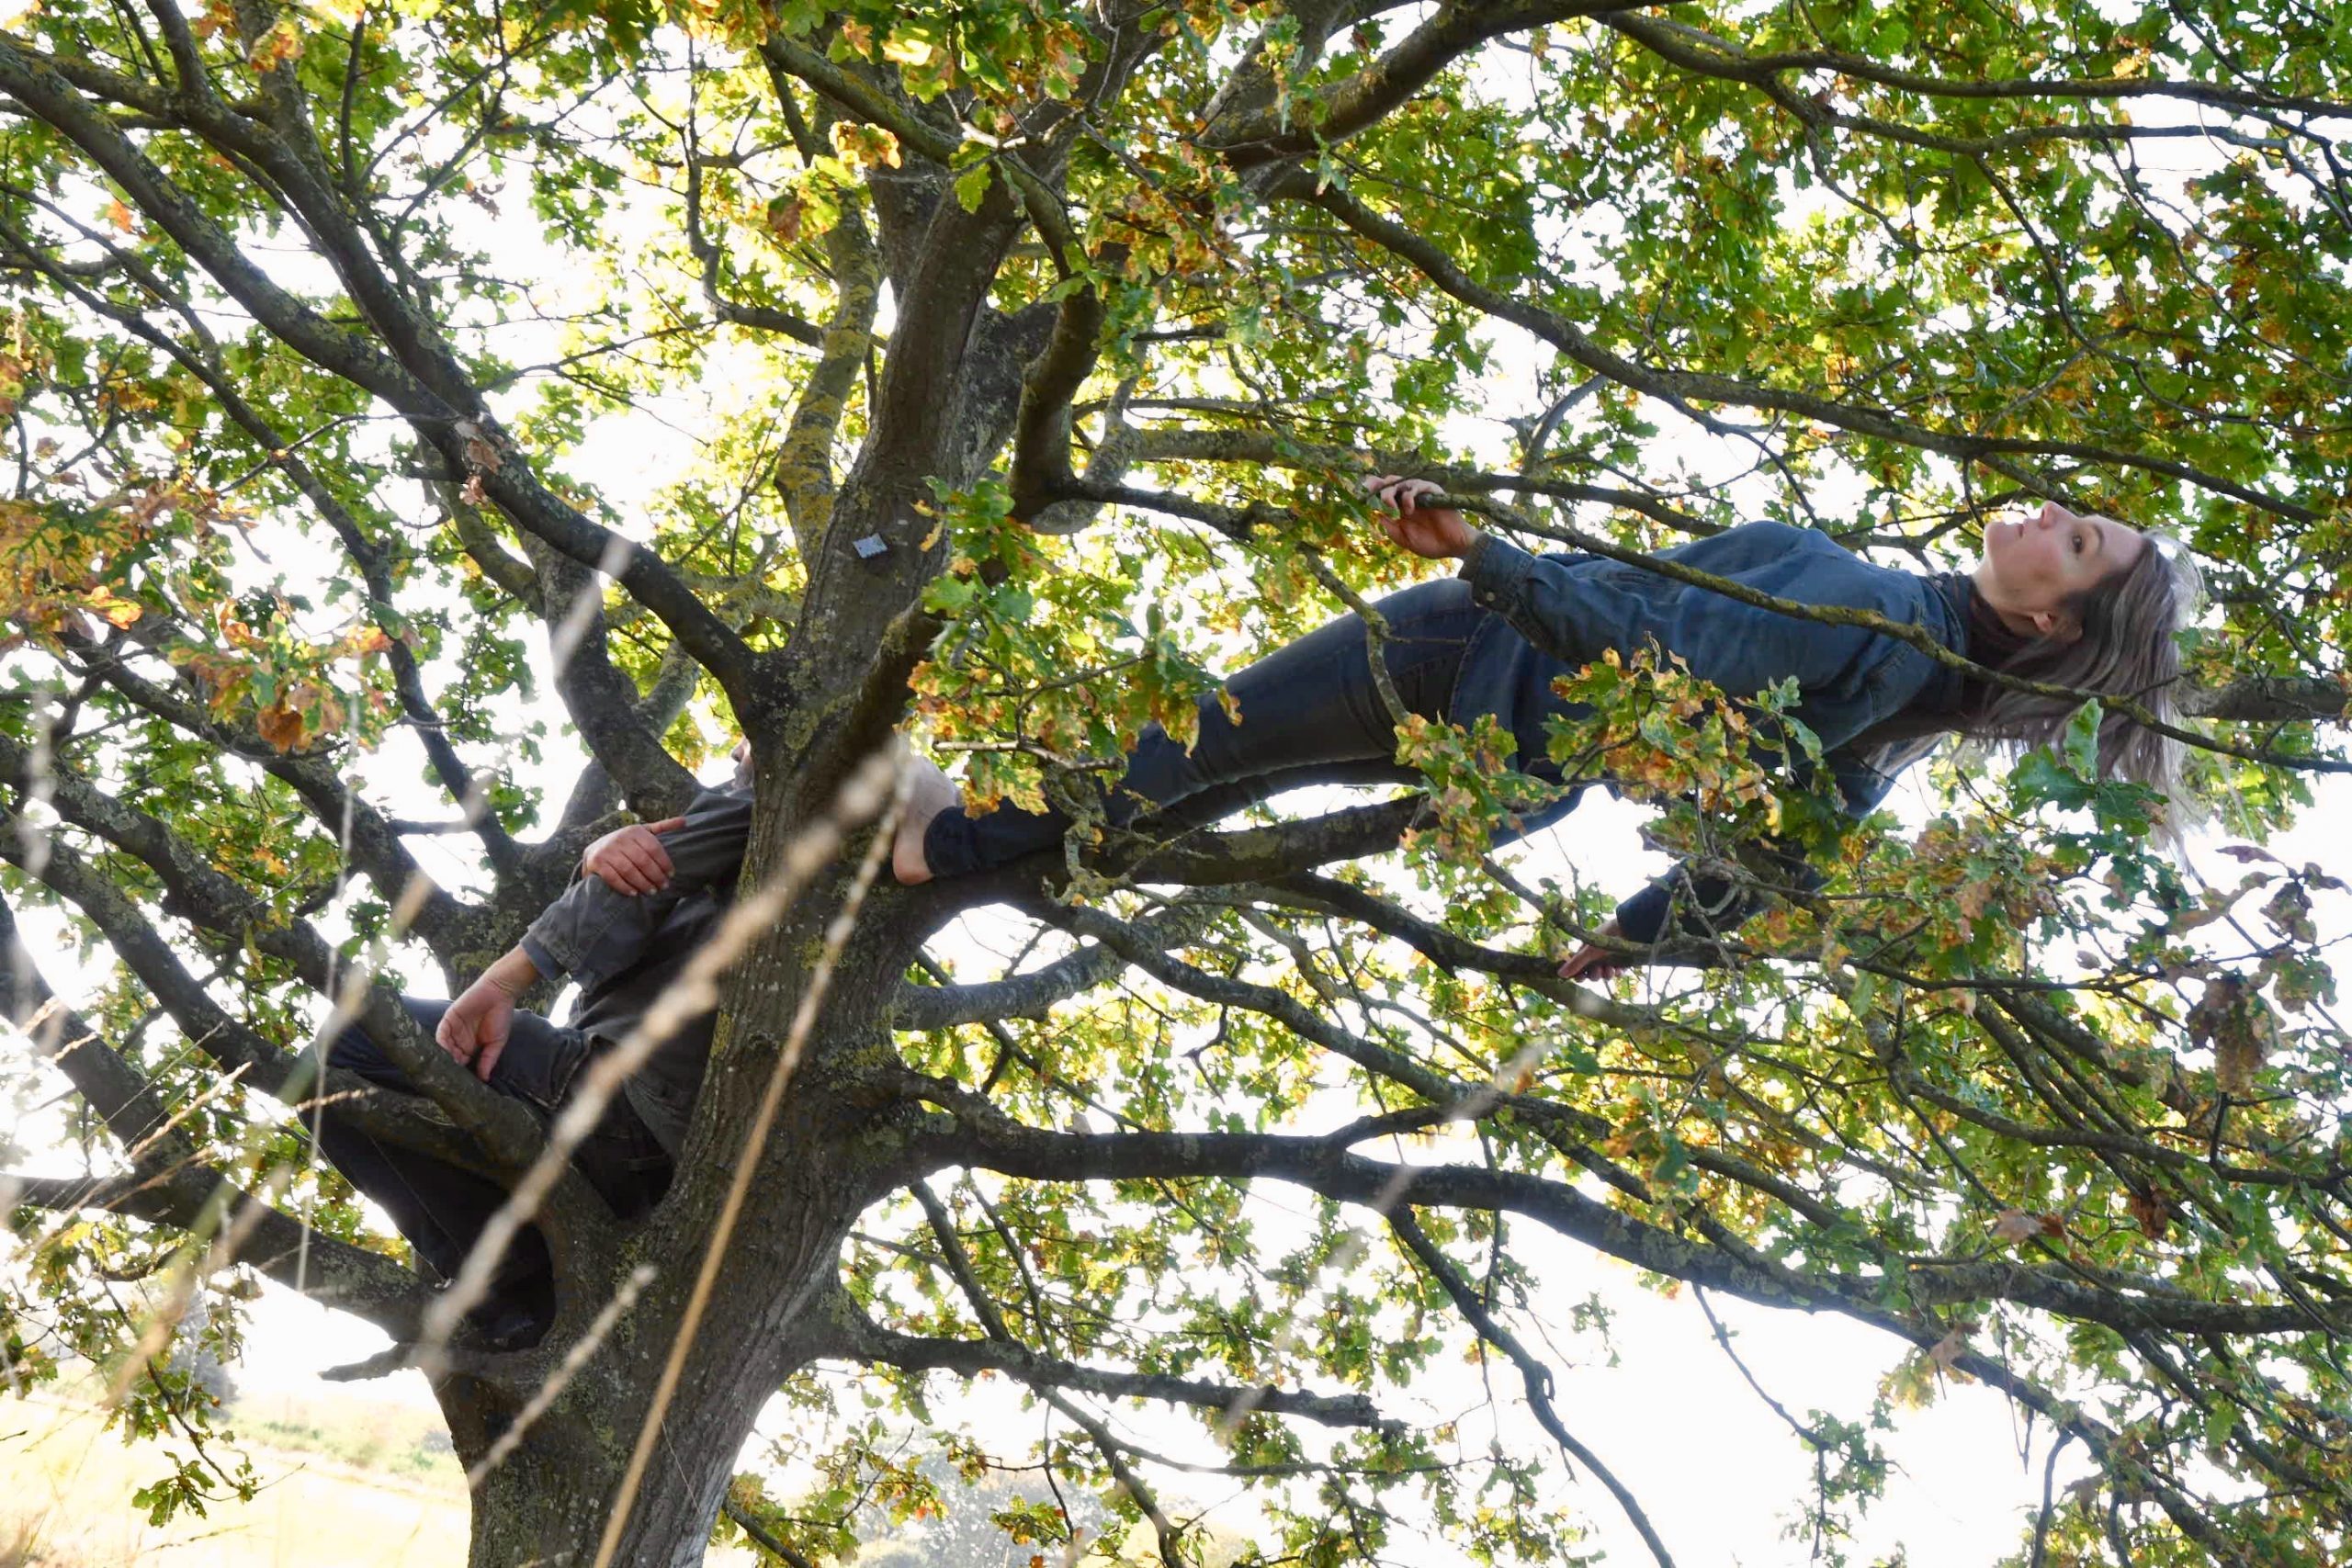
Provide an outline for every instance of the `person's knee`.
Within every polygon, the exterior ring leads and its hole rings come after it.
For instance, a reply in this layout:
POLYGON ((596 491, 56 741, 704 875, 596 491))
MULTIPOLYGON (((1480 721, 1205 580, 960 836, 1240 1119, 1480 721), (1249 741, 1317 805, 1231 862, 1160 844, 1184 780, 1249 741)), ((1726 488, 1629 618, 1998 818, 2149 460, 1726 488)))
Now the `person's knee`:
MULTIPOLYGON (((329 1044, 326 1058, 329 1068, 347 1071, 376 1083, 414 1092, 411 1079, 359 1022, 348 1023, 329 1044)), ((401 1005, 425 1037, 430 1040, 448 1003, 433 999, 402 997, 401 1005)))
POLYGON ((354 1023, 345 1026, 330 1043, 326 1057, 329 1068, 347 1071, 374 1081, 405 1081, 405 1077, 360 1024, 354 1023))
POLYGON ((1384 597, 1374 605, 1393 633, 1421 628, 1428 623, 1442 622, 1476 610, 1471 584, 1464 579, 1450 577, 1419 583, 1384 597))

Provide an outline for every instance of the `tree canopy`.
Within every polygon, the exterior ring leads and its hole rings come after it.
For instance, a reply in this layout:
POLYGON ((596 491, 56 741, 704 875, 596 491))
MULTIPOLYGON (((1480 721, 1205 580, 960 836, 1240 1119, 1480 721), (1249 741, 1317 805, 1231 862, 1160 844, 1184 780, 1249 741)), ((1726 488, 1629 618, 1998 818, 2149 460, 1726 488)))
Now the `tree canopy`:
MULTIPOLYGON (((1915 1351, 1872 1411, 1786 1409, 1821 1551, 1883 1485, 1883 1431, 1951 1378, 1992 1384, 2088 1466, 2018 1543, 2021 1563, 2337 1563, 2352 1523, 2352 1097, 2320 908, 2339 883, 2259 847, 2342 772, 2352 550, 2350 7, 2127 0, 1444 0, 468 3, 464 0, 43 0, 0 24, 0 908, 60 910, 93 967, 84 996, 21 943, 0 983, 31 1054, 10 1071, 72 1089, 77 1168, 25 1148, 4 1189, 23 1247, 0 1283, 13 1382, 97 1359, 134 1428, 204 1432, 209 1402, 168 1351, 192 1292, 231 1296, 256 1270, 424 1343, 433 1298, 308 1143, 322 1025, 357 1017, 430 1101, 354 1100, 377 1133, 515 1181, 546 1141, 406 1024, 395 990, 465 983, 558 894, 598 831, 673 811, 740 729, 759 767, 750 886, 783 887, 729 942, 721 1035, 674 1187, 650 1222, 626 1225, 560 1173, 538 1208, 564 1282, 557 1330, 535 1351, 438 1351, 435 1386, 476 1483, 476 1562, 695 1562, 719 1513, 787 1562, 846 1555, 875 1507, 934 1507, 939 1461, 1032 1478, 1004 1520, 1050 1559, 1098 1498, 1176 1564, 1206 1537, 1162 1499, 1193 1464, 1247 1485, 1267 1522, 1250 1562, 1409 1560, 1431 1536, 1480 1562, 1560 1561, 1606 1512, 1670 1562, 1672 1520, 1612 1479, 1606 1417, 1555 1405, 1546 1335, 1593 1332, 1529 1285, 1532 1235, 1633 1265, 1657 1285, 1842 1317, 1915 1351), (1749 750, 1749 720, 1668 665, 1594 665, 1555 757, 1657 804, 1658 843, 1742 873, 1770 896, 1753 922, 1605 989, 1554 975, 1625 888, 1541 881, 1489 838, 1533 788, 1488 728, 1403 727, 1426 788, 1286 807, 1174 839, 1082 823, 1064 854, 911 890, 874 874, 891 732, 959 760, 974 802, 1074 800, 1148 721, 1182 730, 1216 673, 1427 571, 1366 527, 1363 476, 1419 474, 1524 544, 1634 558, 1749 519, 1779 518, 1923 572, 1965 566, 1988 519, 2049 499, 2173 531, 2202 558, 2211 601, 2188 639, 2196 787, 2243 878, 2184 878, 2148 793, 2094 776, 2088 720, 2051 751, 1937 762, 1928 820, 1852 825, 1749 750), (984 1374, 1025 1388, 1048 1434, 934 1429, 932 1399, 984 1374), (768 1398, 786 1401, 806 1496, 729 1475, 768 1398), (1426 1412, 1465 1354, 1516 1416, 1507 1442, 1426 1412), (1804 842, 1828 881, 1796 888, 1755 847, 1767 833, 1804 842)), ((141 1495, 164 1511, 242 1481, 216 1451, 141 1495)))

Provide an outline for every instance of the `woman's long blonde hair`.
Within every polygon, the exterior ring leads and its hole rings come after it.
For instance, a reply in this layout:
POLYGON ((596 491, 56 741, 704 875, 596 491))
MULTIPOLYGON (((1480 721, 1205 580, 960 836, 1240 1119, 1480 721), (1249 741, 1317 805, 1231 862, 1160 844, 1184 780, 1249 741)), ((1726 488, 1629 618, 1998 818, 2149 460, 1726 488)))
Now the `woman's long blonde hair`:
MULTIPOLYGON (((2039 637, 1998 666, 2000 672, 2134 700, 2166 725, 2179 723, 2178 692, 2183 671, 2177 633, 2192 620, 2202 595, 2202 577, 2189 550, 2172 536, 2150 532, 2135 559, 2062 606, 2067 626, 2080 629, 2075 637, 2039 637)), ((2199 814, 2183 788, 2183 744, 2111 709, 2101 717, 2098 752, 2098 773, 2141 784, 2163 795, 2169 808, 2168 826, 2176 833, 2199 814)), ((1973 739, 2019 749, 2058 742, 2081 704, 1989 684, 1983 704, 1962 717, 1962 730, 1973 739)))

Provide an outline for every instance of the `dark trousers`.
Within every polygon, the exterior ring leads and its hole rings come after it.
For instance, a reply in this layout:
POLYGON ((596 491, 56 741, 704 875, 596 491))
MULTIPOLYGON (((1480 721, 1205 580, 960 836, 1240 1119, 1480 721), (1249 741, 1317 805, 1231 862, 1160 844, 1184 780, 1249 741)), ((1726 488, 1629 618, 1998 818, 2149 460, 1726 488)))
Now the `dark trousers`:
MULTIPOLYGON (((1143 730, 1125 774, 1104 798, 1105 816, 1115 826, 1156 807, 1171 828, 1203 826, 1288 789, 1313 784, 1415 781, 1419 774, 1395 762, 1396 726, 1373 680, 1366 627, 1351 614, 1274 651, 1230 677, 1225 688, 1239 705, 1241 723, 1230 722, 1216 693, 1201 700, 1197 740, 1190 751, 1156 724, 1143 730)), ((1410 713, 1446 722, 1464 649, 1488 614, 1474 604, 1467 582, 1449 578, 1418 585, 1381 601, 1376 607, 1388 626, 1383 662, 1399 698, 1410 713)), ((1058 810, 1036 814, 1001 807, 977 818, 953 809, 936 817, 925 833, 925 860, 935 876, 954 876, 995 867, 1059 842, 1071 822, 1058 810)))
MULTIPOLYGON (((328 1104, 319 1115, 319 1141, 325 1155, 354 1186, 384 1209, 426 1265, 443 1280, 452 1279, 506 1192, 493 1180, 426 1155, 381 1143, 328 1104)), ((633 1217, 650 1209, 668 1185, 673 1163, 622 1096, 615 1096, 596 1127, 571 1155, 572 1163, 620 1217, 633 1217)), ((544 1124, 551 1121, 599 1043, 531 1012, 515 1012, 506 1047, 487 1082, 492 1090, 524 1102, 544 1124)), ((329 1062, 394 1093, 416 1093, 408 1077, 356 1025, 344 1031, 330 1047, 329 1062)), ((552 1273, 545 1243, 535 1226, 520 1233, 498 1269, 497 1290, 507 1294, 543 1291, 552 1273)), ((429 1037, 449 1004, 445 1001, 404 997, 402 1006, 429 1037)))

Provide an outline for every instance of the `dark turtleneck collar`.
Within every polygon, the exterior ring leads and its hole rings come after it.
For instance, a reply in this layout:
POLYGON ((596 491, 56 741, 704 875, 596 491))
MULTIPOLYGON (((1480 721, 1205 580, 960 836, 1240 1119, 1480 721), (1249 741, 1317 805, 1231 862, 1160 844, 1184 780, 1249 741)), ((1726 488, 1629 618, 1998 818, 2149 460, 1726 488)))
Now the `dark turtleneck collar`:
POLYGON ((1929 581, 1945 600, 1955 622, 1965 630, 1965 645, 1956 649, 1975 663, 1999 670, 2030 647, 2034 639, 2013 631, 1977 590, 1972 572, 1945 572, 1933 575, 1929 581))
POLYGON ((1968 656, 1975 662, 1996 670, 2003 667, 2037 639, 2018 633, 2008 626, 1976 588, 1973 574, 1952 574, 1964 580, 1967 603, 1966 620, 1969 637, 1968 656))

